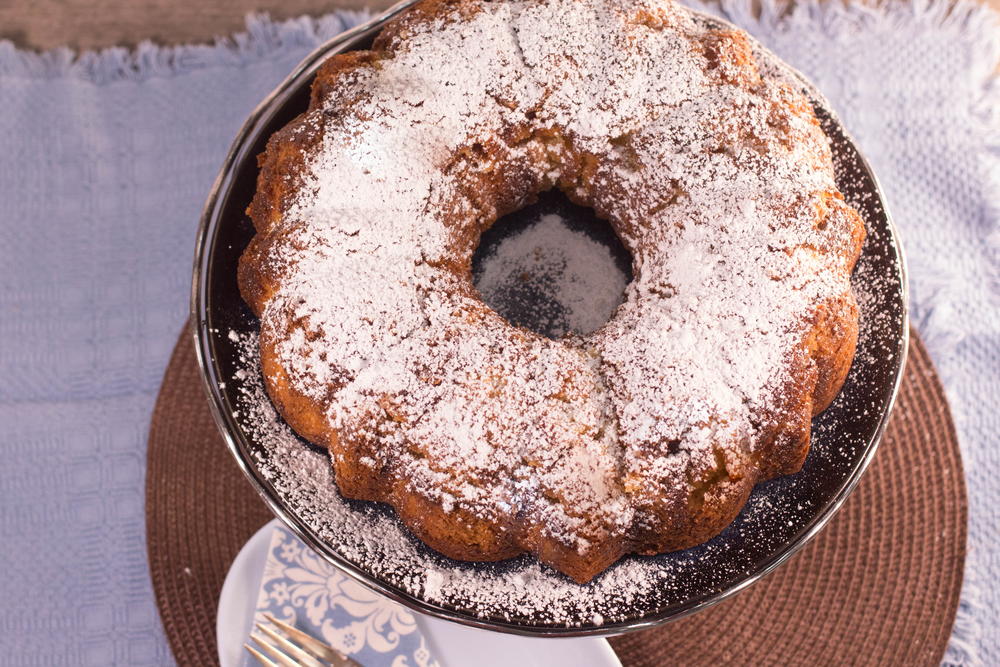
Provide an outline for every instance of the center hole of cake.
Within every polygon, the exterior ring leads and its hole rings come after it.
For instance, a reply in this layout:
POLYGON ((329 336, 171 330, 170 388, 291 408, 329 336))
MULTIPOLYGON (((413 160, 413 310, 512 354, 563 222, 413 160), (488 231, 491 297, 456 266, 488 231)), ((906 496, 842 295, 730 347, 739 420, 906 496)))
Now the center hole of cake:
POLYGON ((537 202, 501 218, 483 234, 472 261, 474 284, 487 304, 510 322, 554 339, 573 333, 584 335, 591 333, 607 322, 623 299, 624 291, 631 278, 631 257, 607 221, 599 219, 592 209, 575 205, 557 190, 541 194, 537 202))

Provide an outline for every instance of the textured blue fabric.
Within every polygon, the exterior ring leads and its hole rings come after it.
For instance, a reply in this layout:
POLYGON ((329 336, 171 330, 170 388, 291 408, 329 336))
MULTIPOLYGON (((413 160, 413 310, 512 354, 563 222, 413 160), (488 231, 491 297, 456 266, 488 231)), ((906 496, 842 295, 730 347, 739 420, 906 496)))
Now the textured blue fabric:
MULTIPOLYGON (((0 664, 162 664, 171 662, 153 599, 145 556, 143 501, 145 439, 158 384, 186 314, 194 235, 200 208, 234 134, 252 107, 317 43, 358 18, 345 15, 280 24, 251 19, 249 33, 215 46, 160 49, 145 44, 132 54, 120 49, 75 57, 66 50, 31 56, 0 42, 0 443, 0 531, 5 575, 0 578, 0 664)), ((965 4, 949 13, 943 2, 894 4, 884 11, 803 1, 792 15, 782 16, 767 2, 761 18, 752 17, 749 0, 731 0, 721 10, 810 76, 830 98, 878 171, 905 241, 910 263, 914 319, 940 370, 958 425, 970 490, 970 552, 959 618, 947 659, 958 664, 1000 664, 1000 637, 983 629, 1000 625, 1000 536, 1000 464, 997 369, 1000 364, 1000 288, 997 222, 1000 209, 1000 86, 989 80, 1000 58, 1000 35, 994 14, 965 4)))
POLYGON ((145 553, 144 488, 147 429, 164 368, 186 318, 195 234, 202 205, 233 137, 250 111, 318 42, 343 30, 346 23, 331 17, 319 22, 303 20, 279 26, 255 19, 249 36, 220 47, 161 51, 145 45, 136 55, 114 50, 69 65, 69 54, 55 52, 42 61, 0 46, 0 358, 0 552, 4 564, 0 585, 0 665, 158 665, 172 662, 154 602, 145 553))

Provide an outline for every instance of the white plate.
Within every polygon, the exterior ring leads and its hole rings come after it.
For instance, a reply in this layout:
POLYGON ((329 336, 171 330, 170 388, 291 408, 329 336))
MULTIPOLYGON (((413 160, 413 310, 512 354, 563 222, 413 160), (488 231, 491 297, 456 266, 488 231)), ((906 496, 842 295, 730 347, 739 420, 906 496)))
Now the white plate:
MULTIPOLYGON (((622 667, 620 662, 608 642, 601 638, 538 638, 518 636, 477 629, 438 619, 412 611, 433 653, 442 667, 462 667, 473 664, 477 667, 510 666, 527 667, 622 667)), ((255 608, 258 590, 272 532, 279 523, 276 518, 264 526, 245 544, 235 559, 225 579, 219 601, 217 621, 217 640, 221 667, 238 667, 244 654, 243 644, 248 636, 255 608)))

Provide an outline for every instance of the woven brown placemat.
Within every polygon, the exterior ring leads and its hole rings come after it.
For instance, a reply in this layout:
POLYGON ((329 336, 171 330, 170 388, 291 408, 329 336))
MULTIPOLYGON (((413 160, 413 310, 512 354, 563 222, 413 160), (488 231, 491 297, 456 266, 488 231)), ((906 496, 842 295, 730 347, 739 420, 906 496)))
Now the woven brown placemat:
MULTIPOLYGON (((899 398, 877 457, 857 489, 825 530, 786 564, 754 586, 722 604, 659 628, 610 639, 625 666, 746 664, 751 665, 881 664, 938 665, 947 643, 959 599, 966 544, 966 494, 958 446, 948 407, 933 367, 919 339, 912 334, 910 355, 899 398)), ((175 657, 180 665, 217 664, 215 618, 219 594, 227 569, 245 541, 272 516, 233 461, 210 415, 190 336, 185 331, 170 360, 153 416, 149 439, 146 491, 147 541, 151 574, 160 614, 175 657)))

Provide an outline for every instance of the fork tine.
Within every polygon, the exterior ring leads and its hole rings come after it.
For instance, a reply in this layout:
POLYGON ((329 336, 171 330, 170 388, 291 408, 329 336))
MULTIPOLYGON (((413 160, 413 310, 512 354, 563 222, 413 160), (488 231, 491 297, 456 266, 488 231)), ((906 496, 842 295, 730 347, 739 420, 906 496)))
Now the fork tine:
POLYGON ((251 633, 250 638, 256 642, 261 648, 275 659, 280 667, 302 667, 300 664, 290 658, 268 642, 265 637, 255 633, 251 633))
POLYGON ((280 646, 284 653, 293 657, 304 667, 324 667, 317 659, 270 628, 260 623, 255 623, 256 627, 280 646))
POLYGON ((277 619, 269 614, 264 614, 265 618, 300 644, 303 648, 311 653, 316 657, 337 664, 341 664, 345 667, 359 667, 357 663, 331 646, 304 632, 292 626, 277 619))
POLYGON ((279 667, 275 663, 262 654, 246 642, 243 647, 249 652, 265 667, 279 667))

